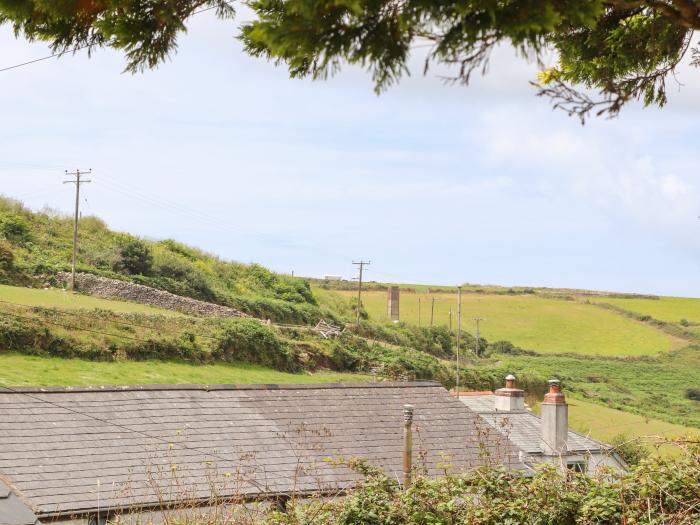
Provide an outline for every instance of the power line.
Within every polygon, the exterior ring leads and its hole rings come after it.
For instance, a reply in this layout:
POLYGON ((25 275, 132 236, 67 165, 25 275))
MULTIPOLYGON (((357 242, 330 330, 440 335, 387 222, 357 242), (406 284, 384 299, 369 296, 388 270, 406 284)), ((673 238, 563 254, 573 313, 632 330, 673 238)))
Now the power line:
MULTIPOLYGON (((16 394, 23 395, 38 402, 48 404, 60 409, 94 420, 107 425, 122 429, 128 432, 140 435, 147 438, 163 443, 169 447, 177 444, 174 442, 133 428, 80 411, 46 399, 43 399, 30 393, 21 391, 8 386, 2 386, 1 388, 16 394)), ((176 443, 185 450, 204 453, 203 454, 228 463, 233 459, 221 456, 207 449, 196 447, 190 447, 183 443, 176 443)), ((246 480, 258 489, 266 489, 261 484, 253 480, 246 480)), ((271 478, 276 479, 287 479, 283 476, 277 475, 272 475, 271 478)))
POLYGON ((62 327, 71 330, 78 330, 92 333, 105 336, 127 339, 144 343, 149 342, 142 339, 121 334, 116 334, 94 330, 85 328, 56 322, 45 319, 38 319, 35 317, 30 317, 7 312, 3 312, 3 315, 7 315, 16 318, 37 321, 62 327))
MULTIPOLYGON (((61 310, 60 315, 69 315, 85 319, 89 319, 103 321, 107 321, 111 323, 116 324, 147 329, 156 331, 160 336, 160 329, 153 326, 150 326, 133 323, 129 323, 125 321, 110 319, 108 320, 98 316, 66 310, 61 310)), ((55 310, 45 307, 27 305, 4 300, 0 300, 0 303, 6 304, 17 307, 48 312, 56 312, 59 310, 55 310)), ((201 335, 200 337, 211 337, 209 336, 201 335)))
POLYGON ((0 69, 0 73, 29 65, 46 60, 53 58, 59 57, 72 52, 74 53, 80 50, 93 46, 95 44, 86 44, 88 45, 78 46, 70 50, 67 50, 47 56, 22 63, 0 69))
MULTIPOLYGON (((43 57, 35 59, 3 68, 0 69, 0 73, 33 64, 53 58, 57 58, 69 53, 75 53, 80 50, 97 46, 102 44, 90 43, 92 44, 86 44, 69 49, 43 57)), ((190 16, 202 13, 216 8, 219 6, 215 6, 193 12, 190 16)))

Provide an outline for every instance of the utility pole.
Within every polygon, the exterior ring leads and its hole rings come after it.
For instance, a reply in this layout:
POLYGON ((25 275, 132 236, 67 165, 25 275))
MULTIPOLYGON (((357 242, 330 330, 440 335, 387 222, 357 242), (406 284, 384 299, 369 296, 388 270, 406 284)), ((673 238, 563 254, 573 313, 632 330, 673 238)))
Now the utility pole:
POLYGON ((449 310, 449 330, 450 336, 452 333, 452 308, 450 305, 449 310))
POLYGON ((357 314, 357 325, 359 328, 360 322, 360 312, 362 303, 361 302, 362 280, 363 276, 363 272, 364 266, 371 264, 370 260, 366 262, 361 260, 357 262, 353 261, 352 264, 359 267, 358 288, 357 314))
POLYGON ((456 363, 457 367, 456 374, 456 382, 457 396, 459 399, 460 389, 460 372, 459 368, 460 364, 459 360, 460 354, 461 325, 461 286, 457 288, 458 292, 458 313, 457 340, 456 363))
POLYGON ((420 329, 421 325, 421 299, 422 298, 418 297, 418 326, 420 329))
POLYGON ((431 328, 433 327, 434 315, 434 311, 435 299, 433 296, 431 303, 431 309, 430 326, 431 328))
POLYGON ((480 354, 480 321, 487 320, 484 318, 476 317, 472 319, 476 322, 476 356, 478 357, 480 354))
POLYGON ((75 196, 75 211, 74 220, 73 243, 72 255, 71 274, 71 290, 75 291, 76 287, 75 282, 77 249, 78 237, 79 208, 80 188, 81 184, 88 183, 92 180, 82 180, 81 176, 92 173, 90 168, 87 172, 78 170, 71 172, 65 171, 65 175, 75 177, 75 180, 67 180, 63 181, 63 184, 71 183, 75 184, 76 191, 75 196))

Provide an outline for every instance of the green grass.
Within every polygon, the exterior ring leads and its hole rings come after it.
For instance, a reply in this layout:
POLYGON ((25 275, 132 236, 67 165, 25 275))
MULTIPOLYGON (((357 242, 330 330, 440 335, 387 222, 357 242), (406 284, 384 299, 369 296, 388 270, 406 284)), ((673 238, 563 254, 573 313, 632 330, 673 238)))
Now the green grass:
POLYGON ((689 427, 700 428, 700 402, 685 398, 686 389, 700 385, 700 347, 690 346, 653 358, 616 358, 544 355, 536 356, 499 354, 477 365, 489 370, 500 369, 503 373, 510 372, 519 375, 561 379, 565 390, 574 396, 610 408, 619 409, 644 417, 657 419, 689 427))
POLYGON ((0 285, 0 300, 23 305, 76 310, 81 309, 102 309, 125 313, 138 313, 168 315, 179 315, 178 313, 170 310, 156 308, 136 303, 116 300, 110 300, 79 294, 75 294, 62 289, 39 289, 0 285))
POLYGON ((615 298, 599 298, 591 299, 591 301, 608 303, 632 312, 644 315, 648 315, 656 319, 669 322, 678 323, 683 319, 685 319, 692 323, 700 323, 700 299, 694 298, 668 297, 660 297, 659 299, 615 298))
MULTIPOLYGON (((568 396, 567 398, 570 429, 605 443, 611 443, 622 437, 626 440, 636 440, 647 446, 648 451, 654 450, 653 446, 657 446, 660 453, 666 455, 676 455, 681 451, 677 446, 667 444, 659 445, 665 439, 683 438, 689 436, 700 436, 698 429, 687 427, 602 406, 568 396)), ((535 413, 540 414, 540 404, 531 405, 535 413)))
POLYGON ((656 436, 667 438, 681 437, 691 433, 698 433, 697 429, 674 424, 659 420, 605 407, 592 403, 569 397, 568 401, 569 407, 569 420, 571 428, 584 434, 608 443, 613 437, 622 434, 629 436, 630 438, 656 436))
MULTIPOLYGON (((688 343, 650 326, 594 305, 529 295, 462 294, 462 311, 463 329, 474 333, 473 317, 486 318, 481 324, 481 335, 490 341, 507 340, 520 347, 544 353, 574 353, 590 355, 631 356, 652 355, 681 347, 688 343)), ((408 323, 418 324, 419 318, 418 310, 420 298, 420 326, 428 326, 430 322, 432 299, 435 298, 434 324, 448 325, 450 308, 452 309, 452 327, 456 328, 457 314, 457 302, 455 294, 402 293, 400 305, 401 320, 408 323)), ((379 321, 387 321, 386 304, 386 292, 370 291, 363 294, 363 304, 372 319, 379 321)), ((353 292, 337 291, 348 299, 353 297, 353 292)))
POLYGON ((367 381, 372 379, 367 375, 325 372, 298 374, 285 373, 262 367, 243 363, 237 364, 194 365, 182 363, 162 361, 147 361, 97 362, 74 359, 29 356, 11 353, 1 353, 0 358, 0 386, 62 386, 128 384, 299 384, 367 381))

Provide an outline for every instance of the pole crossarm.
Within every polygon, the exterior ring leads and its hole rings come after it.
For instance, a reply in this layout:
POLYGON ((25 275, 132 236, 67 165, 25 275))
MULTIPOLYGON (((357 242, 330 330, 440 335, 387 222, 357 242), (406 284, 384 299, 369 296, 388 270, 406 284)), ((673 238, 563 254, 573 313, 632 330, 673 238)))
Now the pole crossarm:
POLYGON ((357 325, 359 328, 360 322, 361 301, 362 283, 363 272, 364 266, 370 265, 372 261, 365 261, 361 260, 359 261, 352 261, 352 264, 359 267, 358 286, 358 291, 357 314, 357 325))

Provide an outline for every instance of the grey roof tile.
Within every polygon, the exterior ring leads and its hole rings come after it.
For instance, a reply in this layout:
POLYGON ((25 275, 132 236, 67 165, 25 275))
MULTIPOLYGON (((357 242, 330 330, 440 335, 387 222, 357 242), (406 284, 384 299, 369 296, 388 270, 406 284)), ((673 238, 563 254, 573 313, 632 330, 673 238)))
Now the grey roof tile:
POLYGON ((41 518, 102 508, 157 504, 159 499, 208 499, 214 489, 220 496, 255 495, 346 487, 357 479, 357 475, 345 466, 326 461, 330 459, 361 457, 399 477, 402 467, 403 404, 414 404, 414 447, 425 453, 427 471, 435 475, 446 454, 457 468, 468 468, 482 464, 484 449, 501 456, 503 462, 518 468, 518 450, 499 435, 484 436, 479 429, 479 418, 435 382, 393 384, 274 386, 156 386, 89 388, 0 389, 0 474, 13 483, 41 518))
MULTIPOLYGON (((542 440, 541 419, 535 414, 529 411, 506 412, 495 410, 493 393, 481 395, 460 397, 460 401, 481 417, 486 422, 518 447, 529 454, 540 454, 542 450, 542 440)), ((606 446, 600 442, 576 432, 569 430, 567 440, 567 447, 570 452, 595 452, 605 450, 606 446)))

